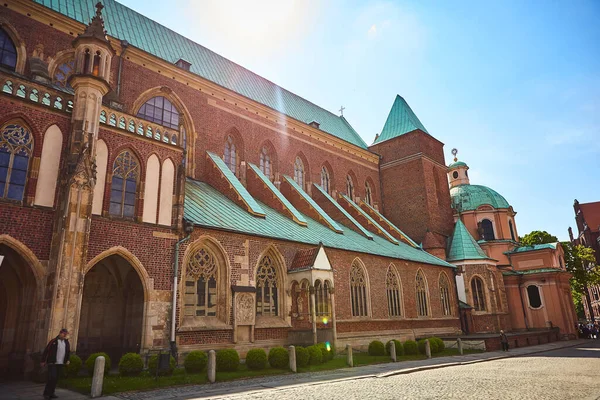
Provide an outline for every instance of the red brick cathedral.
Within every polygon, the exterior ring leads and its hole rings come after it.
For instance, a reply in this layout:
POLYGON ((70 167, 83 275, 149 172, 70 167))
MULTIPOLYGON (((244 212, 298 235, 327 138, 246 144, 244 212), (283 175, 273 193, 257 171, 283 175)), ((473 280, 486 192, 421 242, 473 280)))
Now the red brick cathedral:
POLYGON ((174 348, 181 354, 193 349, 248 348, 330 341, 339 348, 348 343, 360 347, 372 340, 405 339, 466 333, 558 327, 564 335, 572 334, 575 318, 560 244, 533 248, 519 247, 513 209, 503 197, 487 187, 469 184, 466 164, 457 160, 447 167, 442 144, 429 133, 402 97, 397 96, 381 133, 369 147, 344 117, 331 113, 112 0, 96 4, 91 0, 4 0, 0 14, 0 368, 29 369, 30 355, 65 326, 72 334, 72 346, 81 356, 102 350, 117 358, 122 353, 174 348))

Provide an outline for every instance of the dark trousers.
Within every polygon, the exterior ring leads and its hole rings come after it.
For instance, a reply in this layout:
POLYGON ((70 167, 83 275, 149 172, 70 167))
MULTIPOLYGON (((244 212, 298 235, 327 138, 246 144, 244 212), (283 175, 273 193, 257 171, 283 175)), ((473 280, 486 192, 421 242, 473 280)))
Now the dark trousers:
POLYGON ((60 375, 62 371, 63 365, 61 364, 48 364, 47 367, 48 374, 47 375, 47 382, 44 391, 44 396, 49 396, 54 395, 56 386, 60 375))
POLYGON ((503 351, 508 351, 509 344, 507 343, 509 342, 502 342, 501 345, 502 343, 502 347, 503 351))

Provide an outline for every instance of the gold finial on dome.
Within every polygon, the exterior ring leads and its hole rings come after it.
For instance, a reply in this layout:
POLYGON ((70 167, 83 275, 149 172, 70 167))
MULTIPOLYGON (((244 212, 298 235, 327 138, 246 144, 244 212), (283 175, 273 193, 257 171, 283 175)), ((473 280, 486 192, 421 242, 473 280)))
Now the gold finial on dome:
POLYGON ((457 162, 458 161, 457 156, 458 150, 455 148, 454 147, 451 151, 451 152, 454 157, 454 162, 457 162))

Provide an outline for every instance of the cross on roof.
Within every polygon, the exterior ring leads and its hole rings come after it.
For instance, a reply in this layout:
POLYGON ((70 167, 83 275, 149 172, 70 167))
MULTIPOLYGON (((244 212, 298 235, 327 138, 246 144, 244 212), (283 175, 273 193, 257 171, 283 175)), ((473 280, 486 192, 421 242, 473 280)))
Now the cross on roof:
POLYGON ((345 107, 341 106, 340 110, 338 110, 341 114, 341 116, 343 116, 343 112, 345 109, 345 107))

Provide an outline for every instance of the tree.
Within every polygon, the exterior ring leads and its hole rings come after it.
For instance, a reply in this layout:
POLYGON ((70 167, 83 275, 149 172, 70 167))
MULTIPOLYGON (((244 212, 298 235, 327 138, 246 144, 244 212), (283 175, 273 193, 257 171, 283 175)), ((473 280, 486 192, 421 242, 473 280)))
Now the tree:
MULTIPOLYGON (((595 264, 594 250, 582 245, 573 245, 568 242, 562 242, 565 255, 565 268, 572 274, 571 283, 572 291, 586 302, 588 310, 591 310, 591 301, 588 290, 589 286, 600 284, 600 267, 595 264)), ((590 313, 593 321, 594 319, 593 313, 590 313)))
POLYGON ((532 246, 536 244, 554 243, 558 242, 558 238, 552 235, 545 231, 533 231, 520 238, 520 244, 524 246, 532 246))

